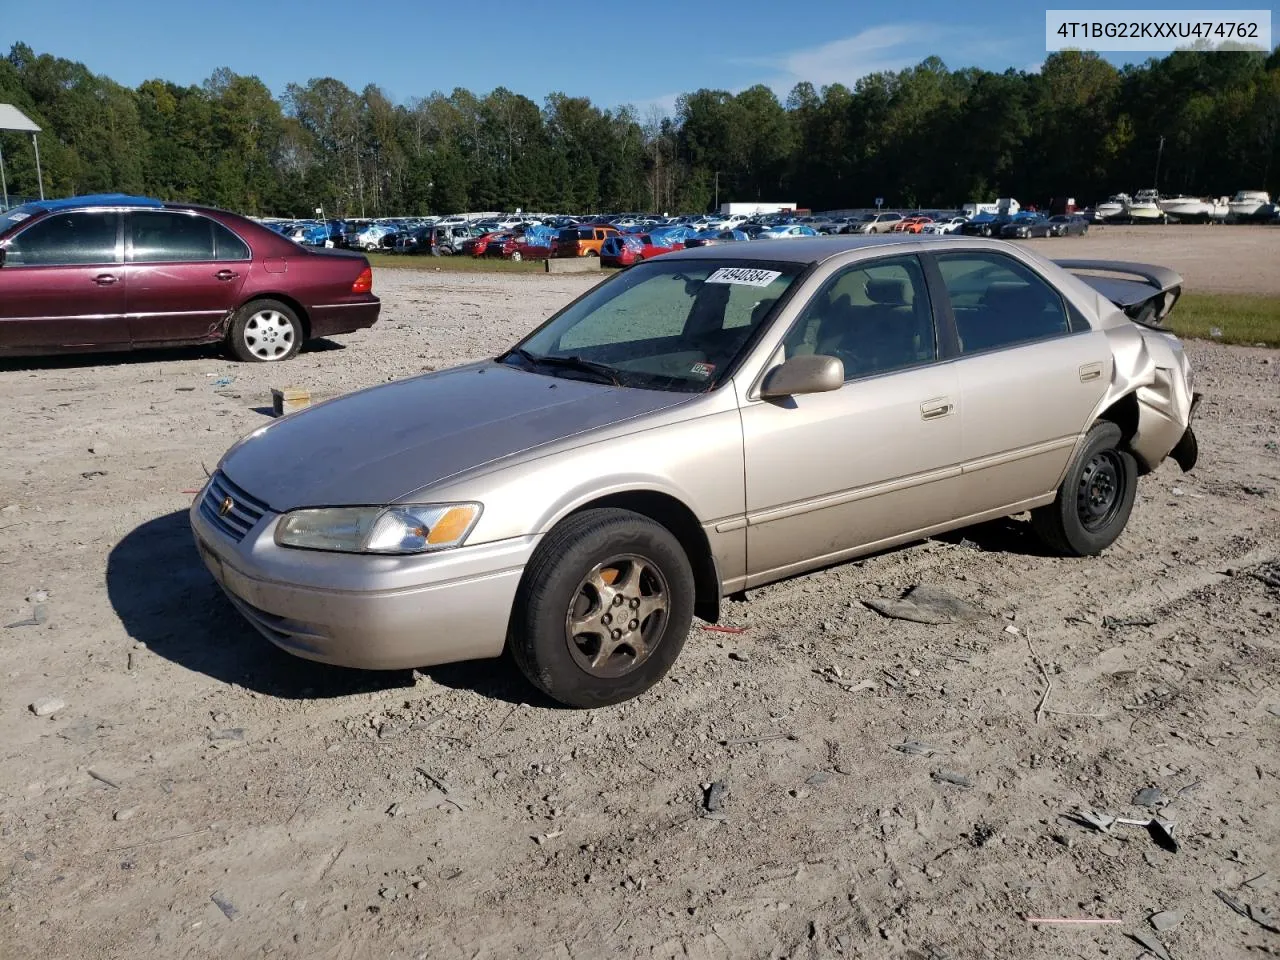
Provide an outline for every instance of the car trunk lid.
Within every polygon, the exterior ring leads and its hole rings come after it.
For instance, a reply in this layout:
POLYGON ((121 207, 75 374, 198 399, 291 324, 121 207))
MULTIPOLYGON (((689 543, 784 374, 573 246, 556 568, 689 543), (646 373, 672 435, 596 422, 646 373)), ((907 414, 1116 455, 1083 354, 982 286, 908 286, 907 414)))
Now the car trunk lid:
POLYGON ((1056 265, 1072 273, 1119 308, 1132 320, 1145 326, 1160 327, 1181 295, 1183 280, 1175 271, 1159 266, 1121 261, 1061 259, 1054 261, 1056 265))

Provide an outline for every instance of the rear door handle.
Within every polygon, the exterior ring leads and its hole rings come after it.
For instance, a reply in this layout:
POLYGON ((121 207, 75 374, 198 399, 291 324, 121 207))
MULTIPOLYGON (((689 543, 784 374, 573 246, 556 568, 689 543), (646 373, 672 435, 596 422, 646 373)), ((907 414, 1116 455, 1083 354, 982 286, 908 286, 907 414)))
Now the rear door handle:
POLYGON ((954 405, 950 398, 942 397, 924 401, 920 407, 922 420, 936 420, 950 415, 954 410, 954 405))
POLYGON ((1078 369, 1080 382, 1088 382, 1099 379, 1102 375, 1103 366, 1102 362, 1094 362, 1080 365, 1078 369))
POLYGON ((94 278, 94 282, 102 286, 108 286, 116 283, 118 279, 116 276, 109 274, 99 274, 94 278))
POLYGON ((239 274, 230 270, 224 269, 214 274, 215 278, 221 281, 230 281, 238 278, 239 274))

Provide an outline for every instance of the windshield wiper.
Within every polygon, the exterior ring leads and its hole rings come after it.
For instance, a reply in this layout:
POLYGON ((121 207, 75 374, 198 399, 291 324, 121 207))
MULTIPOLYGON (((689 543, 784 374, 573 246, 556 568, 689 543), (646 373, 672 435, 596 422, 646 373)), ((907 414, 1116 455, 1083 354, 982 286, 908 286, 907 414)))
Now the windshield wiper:
POLYGON ((535 355, 522 348, 514 348, 506 354, 504 359, 514 354, 532 366, 550 366, 571 369, 588 374, 616 386, 622 385, 614 367, 575 356, 535 355))

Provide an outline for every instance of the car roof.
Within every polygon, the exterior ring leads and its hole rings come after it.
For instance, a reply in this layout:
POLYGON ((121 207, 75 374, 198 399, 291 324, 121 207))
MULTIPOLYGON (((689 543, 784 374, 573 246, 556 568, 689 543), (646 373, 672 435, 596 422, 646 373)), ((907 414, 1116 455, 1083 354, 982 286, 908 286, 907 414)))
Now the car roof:
POLYGON ((65 210, 92 207, 150 207, 157 208, 166 206, 164 201, 153 198, 116 193, 88 195, 68 198, 34 201, 27 206, 44 211, 65 210))

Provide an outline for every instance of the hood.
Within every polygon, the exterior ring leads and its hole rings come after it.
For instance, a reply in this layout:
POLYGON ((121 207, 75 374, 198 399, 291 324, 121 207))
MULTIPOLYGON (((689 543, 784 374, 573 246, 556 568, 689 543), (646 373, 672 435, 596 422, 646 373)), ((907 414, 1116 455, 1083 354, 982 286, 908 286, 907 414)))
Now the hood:
POLYGON ((341 397, 278 420, 245 438, 227 453, 220 467, 235 484, 280 512, 307 506, 380 505, 402 499, 422 488, 489 462, 688 401, 688 393, 642 390, 546 376, 489 361, 386 384, 341 397))

